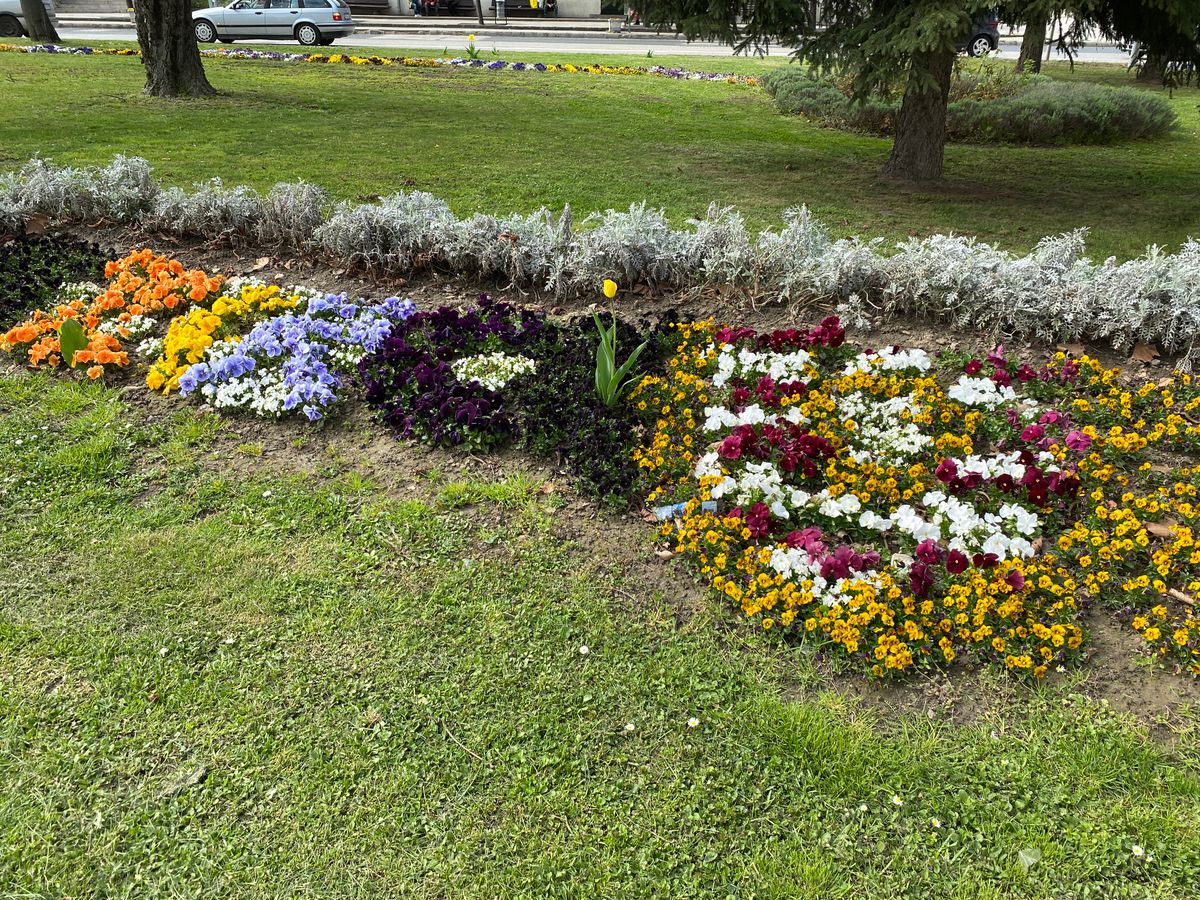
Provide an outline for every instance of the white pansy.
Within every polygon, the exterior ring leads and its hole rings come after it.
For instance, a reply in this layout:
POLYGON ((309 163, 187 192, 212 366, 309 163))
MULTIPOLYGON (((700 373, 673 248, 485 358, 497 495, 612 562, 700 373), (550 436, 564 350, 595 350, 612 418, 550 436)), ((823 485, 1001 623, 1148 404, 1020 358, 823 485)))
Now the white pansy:
POLYGON ((59 304, 68 304, 74 301, 89 301, 104 293, 104 288, 92 282, 87 281, 83 282, 67 282, 61 285, 57 293, 57 300, 59 304))
POLYGON ((728 344, 720 346, 716 366, 717 370, 713 377, 712 384, 714 388, 723 388, 736 373, 749 382, 765 375, 776 381, 808 381, 806 370, 811 360, 811 354, 803 350, 780 353, 769 351, 757 352, 745 347, 737 352, 728 344))
POLYGON ((536 371, 536 361, 521 355, 511 355, 499 352, 461 358, 451 363, 451 368, 458 380, 463 383, 474 381, 487 390, 499 391, 515 378, 536 371))
POLYGON ((159 328, 158 320, 146 315, 133 315, 123 322, 118 319, 110 319, 100 323, 96 328, 99 333, 114 337, 133 340, 148 335, 159 328))
POLYGON ((964 374, 946 391, 947 397, 968 406, 978 406, 992 408, 1016 400, 1016 394, 1011 386, 1002 386, 987 378, 974 378, 964 374))
POLYGON ((924 412, 923 408, 909 397, 897 396, 881 400, 861 392, 855 392, 839 399, 838 416, 850 429, 850 456, 860 464, 871 462, 887 465, 902 464, 932 443, 932 437, 922 433, 918 424, 911 420, 924 412))
POLYGON ((851 375, 857 372, 886 371, 900 371, 912 369, 922 372, 928 371, 932 365, 932 361, 927 352, 919 348, 905 349, 884 348, 880 350, 861 353, 854 359, 848 363, 844 371, 844 375, 851 375))

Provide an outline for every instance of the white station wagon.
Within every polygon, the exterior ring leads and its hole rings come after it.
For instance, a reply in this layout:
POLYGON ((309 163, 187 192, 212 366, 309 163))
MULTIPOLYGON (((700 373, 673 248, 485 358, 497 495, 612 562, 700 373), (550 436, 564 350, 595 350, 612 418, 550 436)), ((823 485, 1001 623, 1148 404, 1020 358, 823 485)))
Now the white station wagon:
POLYGON ((335 38, 351 35, 355 30, 349 6, 344 0, 236 0, 227 6, 196 10, 193 14, 195 35, 198 42, 205 43, 216 41, 227 43, 241 39, 293 39, 306 46, 331 44, 335 38))

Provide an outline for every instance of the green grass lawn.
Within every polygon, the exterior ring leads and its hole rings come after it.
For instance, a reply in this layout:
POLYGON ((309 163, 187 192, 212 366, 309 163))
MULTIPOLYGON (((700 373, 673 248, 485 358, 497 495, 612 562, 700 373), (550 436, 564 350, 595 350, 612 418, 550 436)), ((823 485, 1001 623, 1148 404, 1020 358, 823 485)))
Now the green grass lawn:
MULTIPOLYGON (((1193 897, 1200 872, 1200 780, 1194 727, 1171 750, 1066 685, 1032 690, 996 679, 1005 702, 969 726, 913 717, 883 719, 822 684, 803 654, 731 628, 724 610, 707 606, 678 628, 671 595, 551 534, 555 505, 528 478, 485 484, 429 482, 429 492, 389 492, 329 453, 316 475, 289 475, 262 459, 232 475, 233 425, 186 409, 157 422, 123 406, 118 391, 43 376, 0 376, 0 762, 0 895, 62 897, 661 897, 896 898, 1193 897), (1021 851, 1041 853, 1026 872, 1021 851)), ((294 431, 298 443, 320 444, 326 432, 294 431)), ((246 459, 261 455, 262 443, 241 443, 246 459)))
MULTIPOLYGON (((714 201, 739 207, 755 227, 775 226, 786 207, 806 202, 836 232, 896 239, 939 231, 971 233, 1013 249, 1027 249, 1043 235, 1088 225, 1093 255, 1130 257, 1152 242, 1172 248, 1200 229, 1200 90, 1179 90, 1172 97, 1183 127, 1167 139, 1103 147, 1037 148, 954 146, 947 152, 947 180, 941 188, 905 188, 877 177, 890 145, 877 138, 825 130, 777 114, 763 91, 753 87, 640 78, 322 66, 209 60, 206 71, 224 96, 206 102, 167 102, 141 97, 142 71, 137 59, 29 56, 0 53, 5 104, 0 117, 0 166, 16 166, 35 153, 73 164, 105 162, 117 153, 145 155, 165 181, 186 185, 215 176, 264 188, 279 180, 308 179, 347 199, 413 188, 443 196, 460 215, 479 210, 503 213, 571 203, 578 214, 647 199, 681 223, 714 201)), ((756 71, 781 61, 660 58, 698 69, 756 71)), ((1119 67, 1079 67, 1075 76, 1117 80, 1119 67)), ((595 57, 550 54, 544 60, 591 62, 595 57)))

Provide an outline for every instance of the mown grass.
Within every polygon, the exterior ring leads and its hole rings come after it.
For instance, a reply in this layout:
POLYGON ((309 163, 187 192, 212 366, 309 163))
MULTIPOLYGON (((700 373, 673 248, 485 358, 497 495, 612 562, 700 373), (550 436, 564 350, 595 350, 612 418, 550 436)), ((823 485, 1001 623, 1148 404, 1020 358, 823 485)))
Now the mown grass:
MULTIPOLYGON (((185 185, 215 176, 264 188, 279 180, 308 179, 349 200, 413 187, 443 196, 458 213, 523 211, 570 202, 578 214, 647 200, 681 223, 715 201, 740 207, 754 228, 776 226, 784 208, 806 202, 836 233, 899 239, 941 231, 974 234, 1012 249, 1027 249, 1043 235, 1088 226, 1093 255, 1130 257, 1154 242, 1172 248, 1200 229, 1200 90, 1177 90, 1172 97, 1182 128, 1168 138, 1103 147, 1052 148, 959 146, 948 149, 946 184, 930 188, 904 187, 877 176, 890 147, 886 140, 822 129, 778 114, 761 88, 649 78, 294 65, 266 62, 208 61, 207 74, 224 96, 206 102, 167 102, 141 97, 142 71, 136 59, 30 56, 0 53, 5 105, 0 121, 0 166, 16 166, 36 152, 64 163, 101 163, 120 153, 144 155, 167 182, 185 185)), ((758 70, 781 62, 692 58, 678 61, 690 68, 758 70)), ((1119 66, 1078 66, 1075 76, 1117 81, 1119 66)), ((579 54, 546 54, 546 61, 620 61, 579 54)))
POLYGON ((713 625, 714 609, 677 628, 669 600, 625 572, 549 536, 535 481, 515 476, 495 486, 453 481, 432 504, 386 493, 354 472, 328 478, 260 474, 232 477, 225 466, 203 464, 218 421, 186 410, 167 423, 148 425, 102 387, 24 375, 0 377, 0 557, 6 562, 0 605, 0 892, 7 896, 632 897, 1192 897, 1200 869, 1200 760, 1193 740, 1165 750, 1131 724, 1065 688, 1011 689, 1011 707, 965 727, 915 718, 880 721, 836 692, 790 701, 785 685, 819 683, 802 654, 713 625), (474 517, 457 506, 498 502, 501 516, 474 517), (1043 855, 1025 872, 1018 854, 1027 847, 1043 855), (1155 858, 1139 863, 1134 843, 1155 858))

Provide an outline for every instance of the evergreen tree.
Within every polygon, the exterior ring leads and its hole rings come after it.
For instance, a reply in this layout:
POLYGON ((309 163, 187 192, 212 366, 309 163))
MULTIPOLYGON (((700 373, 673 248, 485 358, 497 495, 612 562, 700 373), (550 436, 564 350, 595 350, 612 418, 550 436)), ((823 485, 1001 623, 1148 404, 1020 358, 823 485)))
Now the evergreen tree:
MULTIPOLYGON (((957 44, 968 32, 971 18, 996 6, 987 0, 827 0, 817 5, 808 0, 644 0, 644 21, 677 30, 690 38, 718 39, 742 51, 759 51, 775 43, 789 49, 820 74, 850 75, 854 98, 862 100, 900 83, 905 91, 896 124, 894 144, 883 173, 906 180, 933 180, 942 177, 947 100, 957 44)), ((1124 42, 1139 41, 1171 60, 1177 77, 1195 72, 1197 30, 1200 25, 1200 0, 1079 0, 1083 13, 1073 28, 1094 27, 1103 37, 1124 42)))

